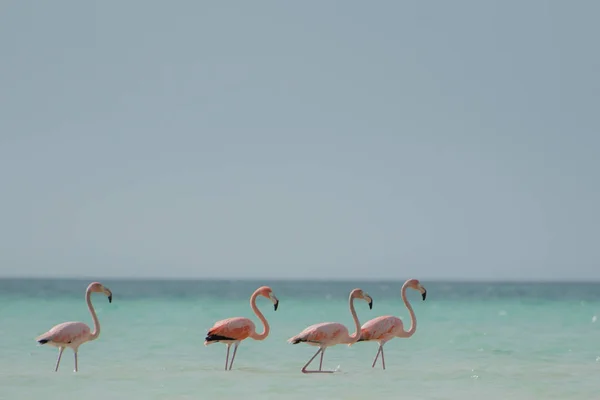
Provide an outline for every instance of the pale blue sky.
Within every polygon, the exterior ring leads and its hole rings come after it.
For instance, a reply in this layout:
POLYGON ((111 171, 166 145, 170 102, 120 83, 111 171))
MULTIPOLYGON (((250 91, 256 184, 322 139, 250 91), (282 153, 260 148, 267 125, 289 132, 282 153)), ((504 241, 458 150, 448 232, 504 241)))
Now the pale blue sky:
POLYGON ((130 277, 219 277, 420 279, 600 279, 600 160, 600 54, 598 50, 600 1, 300 1, 35 1, 3 1, 0 22, 0 275, 130 277))

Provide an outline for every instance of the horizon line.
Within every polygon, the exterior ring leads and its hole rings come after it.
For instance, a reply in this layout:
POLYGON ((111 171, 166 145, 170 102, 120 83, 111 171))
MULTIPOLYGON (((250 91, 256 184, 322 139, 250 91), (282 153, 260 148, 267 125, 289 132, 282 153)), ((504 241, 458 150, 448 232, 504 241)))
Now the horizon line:
MULTIPOLYGON (((101 280, 112 281, 195 281, 239 281, 254 282, 268 280, 272 281, 287 282, 299 281, 306 282, 356 282, 360 281, 371 282, 403 282, 410 278, 342 278, 338 277, 334 278, 299 278, 295 277, 281 278, 255 277, 241 277, 237 278, 219 277, 163 277, 157 276, 135 277, 124 277, 106 276, 102 277, 78 276, 4 276, 0 275, 0 280, 40 280, 97 281, 101 280)), ((600 279, 587 279, 583 278, 577 279, 527 279, 507 278, 495 280, 494 279, 445 278, 423 279, 419 278, 419 280, 434 283, 524 283, 522 284, 533 283, 600 283, 600 279)))

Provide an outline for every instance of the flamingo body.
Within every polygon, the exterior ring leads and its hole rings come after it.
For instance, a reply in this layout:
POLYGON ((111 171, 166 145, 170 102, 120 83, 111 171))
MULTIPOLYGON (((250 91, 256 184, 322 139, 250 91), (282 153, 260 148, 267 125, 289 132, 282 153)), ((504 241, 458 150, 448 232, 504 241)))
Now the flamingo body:
POLYGON ((205 342, 205 345, 221 342, 224 343, 231 343, 244 340, 253 335, 256 331, 255 324, 250 319, 243 317, 233 317, 216 322, 214 326, 208 331, 205 342))
POLYGON ((404 332, 403 323, 400 319, 394 316, 380 316, 365 323, 361 328, 361 336, 359 341, 371 341, 386 342, 395 337, 402 337, 404 332))
POLYGON ((312 325, 304 329, 302 332, 288 340, 289 343, 295 344, 303 342, 315 346, 325 346, 329 347, 339 344, 348 343, 350 335, 347 327, 340 323, 330 322, 325 322, 312 325))
POLYGON ((56 347, 68 347, 73 349, 77 348, 82 344, 90 340, 91 328, 86 324, 82 322, 65 322, 55 326, 45 333, 36 338, 36 341, 41 344, 47 344, 56 347))

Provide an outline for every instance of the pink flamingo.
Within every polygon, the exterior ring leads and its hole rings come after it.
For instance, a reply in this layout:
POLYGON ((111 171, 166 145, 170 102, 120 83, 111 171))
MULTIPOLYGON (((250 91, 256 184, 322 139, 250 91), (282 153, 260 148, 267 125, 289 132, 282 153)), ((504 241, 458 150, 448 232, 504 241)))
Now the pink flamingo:
POLYGON ((317 346, 320 348, 314 355, 303 367, 301 371, 304 373, 331 373, 335 371, 323 371, 322 366, 324 353, 327 347, 333 346, 339 344, 351 344, 356 342, 360 336, 360 324, 354 306, 354 299, 357 298, 367 301, 371 310, 373 301, 371 297, 360 289, 357 288, 352 290, 349 296, 349 306, 356 328, 354 333, 350 336, 347 328, 343 324, 330 322, 316 324, 308 327, 297 335, 287 341, 292 344, 296 344, 303 342, 313 346, 317 346), (307 370, 308 365, 314 360, 319 353, 321 354, 319 370, 307 370))
POLYGON ((374 367, 380 353, 383 369, 385 369, 385 363, 383 347, 385 343, 395 337, 404 338, 409 338, 415 333, 417 326, 416 318, 413 310, 406 297, 406 289, 409 288, 419 291, 424 302, 427 292, 417 279, 409 279, 403 285, 401 291, 401 296, 403 301, 409 312, 411 320, 411 325, 408 331, 404 330, 402 320, 394 316, 381 316, 373 319, 365 323, 361 328, 361 332, 359 342, 364 341, 375 341, 379 343, 378 351, 372 365, 374 367))
POLYGON ((275 311, 277 310, 279 301, 269 286, 262 286, 253 293, 250 298, 251 308, 263 324, 264 328, 261 334, 256 333, 255 325, 249 318, 239 317, 230 318, 216 322, 212 328, 208 331, 204 344, 206 347, 210 344, 220 342, 226 344, 227 348, 225 370, 231 370, 236 354, 239 343, 249 337, 255 340, 263 340, 268 336, 270 329, 268 322, 256 305, 256 297, 261 296, 266 297, 273 302, 275 311), (228 369, 230 346, 235 343, 233 355, 228 369))
POLYGON ((108 296, 109 303, 112 302, 112 292, 101 284, 102 283, 94 282, 87 287, 86 294, 86 301, 93 320, 94 329, 91 333, 89 326, 82 322, 65 322, 55 326, 47 332, 36 338, 36 340, 40 345, 47 344, 59 348, 59 353, 55 369, 55 373, 58 369, 63 351, 67 346, 74 351, 75 365, 75 372, 78 372, 78 347, 84 343, 97 339, 100 333, 100 325, 96 314, 91 302, 91 292, 102 293, 108 296))

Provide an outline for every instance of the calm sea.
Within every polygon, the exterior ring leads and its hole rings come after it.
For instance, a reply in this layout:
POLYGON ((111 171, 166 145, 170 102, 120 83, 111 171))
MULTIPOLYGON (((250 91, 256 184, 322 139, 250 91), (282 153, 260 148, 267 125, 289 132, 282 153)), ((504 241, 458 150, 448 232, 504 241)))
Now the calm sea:
POLYGON ((421 281, 429 293, 424 303, 417 292, 408 292, 418 320, 418 330, 411 339, 395 339, 385 345, 387 370, 370 368, 378 346, 372 342, 327 349, 323 366, 338 370, 336 374, 304 375, 299 370, 317 349, 304 345, 290 345, 285 341, 312 323, 333 321, 353 326, 346 302, 349 291, 359 286, 375 299, 372 311, 362 302, 356 302, 361 323, 379 315, 396 314, 409 325, 408 313, 399 296, 401 282, 205 281, 153 281, 103 280, 115 296, 111 305, 103 295, 92 296, 103 329, 98 340, 80 347, 78 374, 73 373, 73 353, 66 349, 58 373, 53 372, 57 349, 36 344, 34 338, 60 322, 76 320, 92 324, 83 298, 88 281, 0 279, 0 399, 63 399, 79 397, 90 399, 235 399, 339 399, 393 398, 422 399, 600 399, 600 284, 588 283, 553 284, 539 283, 449 283, 421 281), (248 301, 250 294, 263 284, 270 285, 281 302, 276 313, 266 298, 258 301, 271 325, 271 334, 263 343, 250 340, 241 343, 232 372, 224 372, 225 345, 202 346, 206 330, 217 320, 233 316, 253 317, 248 301))

